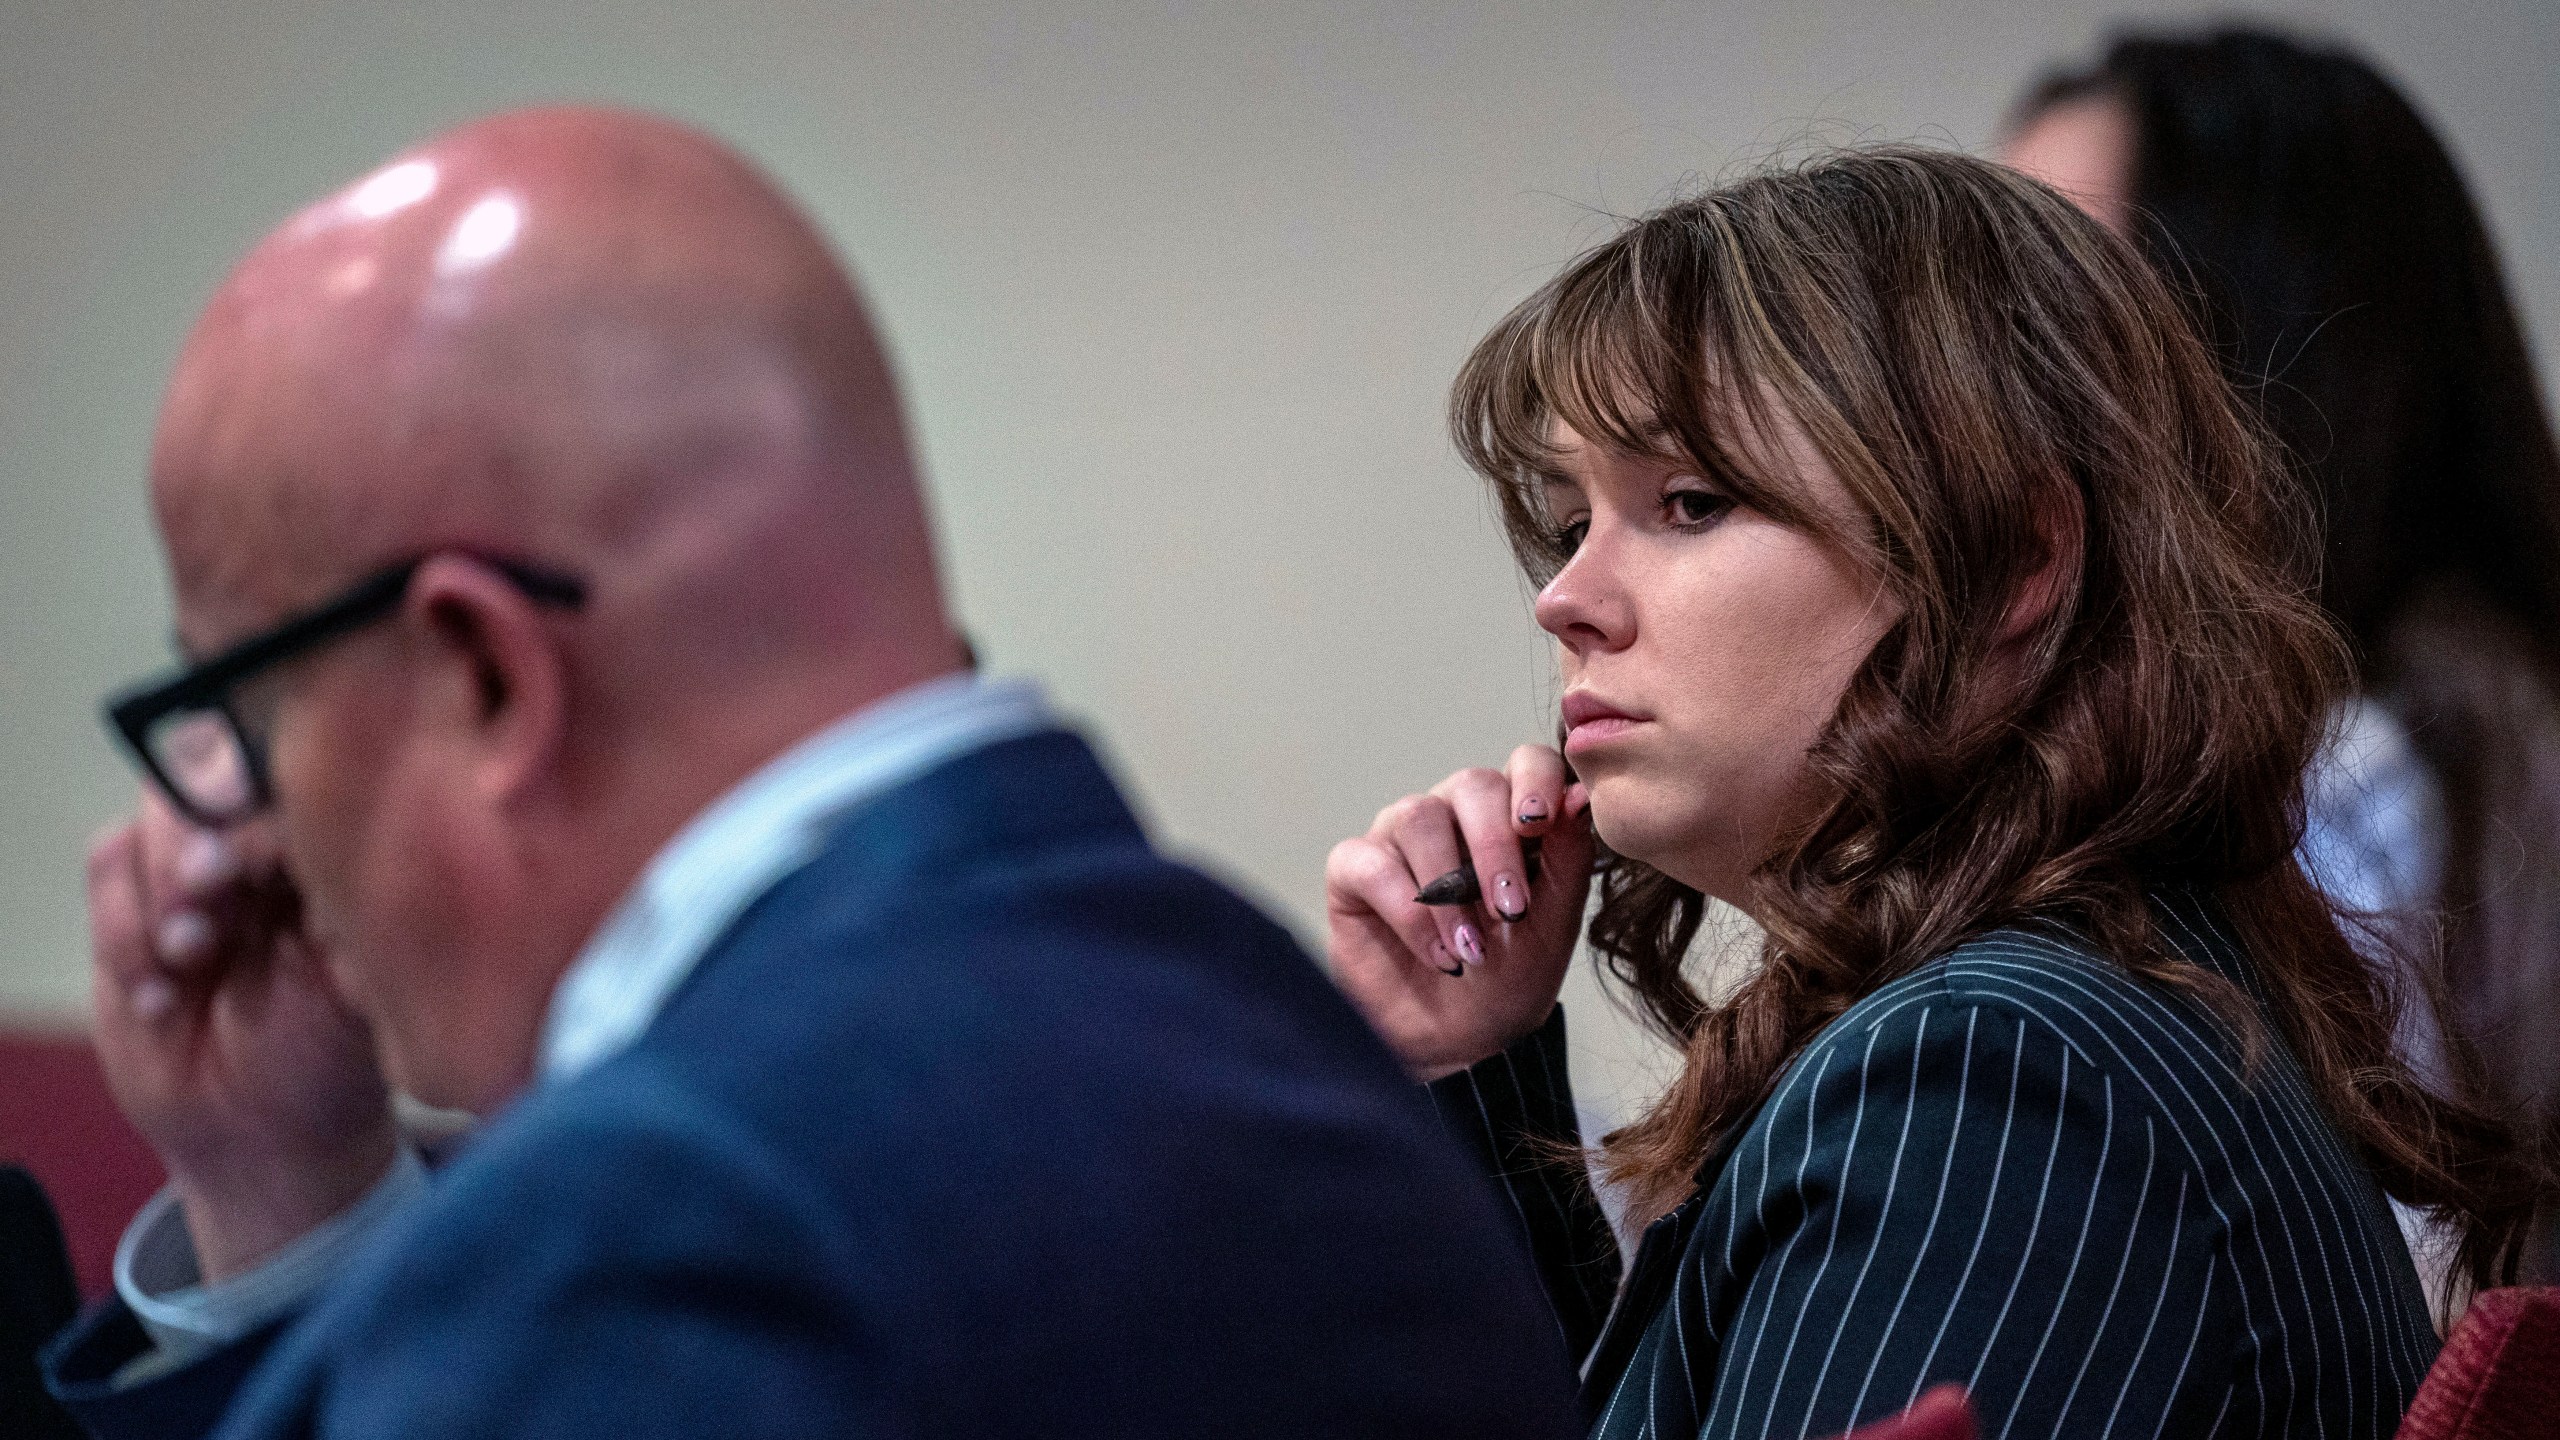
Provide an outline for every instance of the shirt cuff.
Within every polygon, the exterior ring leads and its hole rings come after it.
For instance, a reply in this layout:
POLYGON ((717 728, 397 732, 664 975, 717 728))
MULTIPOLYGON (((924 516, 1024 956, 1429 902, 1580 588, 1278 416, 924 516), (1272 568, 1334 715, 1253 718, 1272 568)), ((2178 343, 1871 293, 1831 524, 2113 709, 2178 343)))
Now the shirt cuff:
MULTIPOLYGON (((255 1268, 206 1284, 173 1187, 165 1187, 147 1203, 123 1235, 113 1261, 117 1293, 153 1342, 154 1349, 126 1368, 156 1374, 184 1366, 299 1309, 348 1263, 353 1254, 428 1185, 427 1171, 417 1151, 404 1141, 386 1175, 356 1203, 282 1248, 255 1268)), ((119 1380, 144 1378, 120 1373, 119 1380)))

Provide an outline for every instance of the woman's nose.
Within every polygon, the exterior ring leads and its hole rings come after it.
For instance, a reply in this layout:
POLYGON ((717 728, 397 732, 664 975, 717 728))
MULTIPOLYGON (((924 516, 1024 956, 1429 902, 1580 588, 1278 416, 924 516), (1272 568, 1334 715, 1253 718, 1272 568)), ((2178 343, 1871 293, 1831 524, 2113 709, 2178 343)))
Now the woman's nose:
POLYGON ((1588 538, 1564 568, 1539 591, 1533 611, 1539 625, 1576 654, 1621 649, 1634 638, 1633 613, 1604 553, 1588 538))

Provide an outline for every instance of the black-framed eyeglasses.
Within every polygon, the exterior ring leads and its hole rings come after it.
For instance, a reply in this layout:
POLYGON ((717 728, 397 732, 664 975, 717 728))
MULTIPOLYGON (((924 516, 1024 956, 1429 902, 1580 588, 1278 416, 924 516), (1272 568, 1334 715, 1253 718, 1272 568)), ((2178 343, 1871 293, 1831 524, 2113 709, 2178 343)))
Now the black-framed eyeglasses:
POLYGON ((170 678, 147 683, 110 699, 104 708, 108 724, 180 812, 196 824, 211 828, 232 824, 263 808, 271 798, 264 746, 241 721, 233 698, 236 688, 259 673, 393 613, 419 567, 438 554, 465 554, 503 576, 536 602, 574 610, 584 605, 587 587, 579 578, 519 561, 469 552, 442 550, 419 554, 365 577, 334 598, 244 640, 170 678))

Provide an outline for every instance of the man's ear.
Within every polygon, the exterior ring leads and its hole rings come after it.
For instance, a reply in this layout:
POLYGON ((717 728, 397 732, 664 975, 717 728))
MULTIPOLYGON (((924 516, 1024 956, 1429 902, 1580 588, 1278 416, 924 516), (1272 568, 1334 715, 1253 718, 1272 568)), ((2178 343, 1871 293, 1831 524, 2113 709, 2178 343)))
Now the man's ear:
POLYGON ((2015 587, 1999 623, 1995 645, 2006 648, 2022 641, 2046 621, 2078 588, 2084 560, 2083 509, 2077 491, 2067 490, 2036 507, 2033 517, 2034 557, 2015 587))
POLYGON ((519 791, 550 765, 565 737, 568 675, 559 644, 545 609, 489 566, 461 555, 439 555, 424 561, 411 580, 402 611, 444 687, 435 698, 446 733, 473 754, 473 767, 496 794, 509 795, 519 791))

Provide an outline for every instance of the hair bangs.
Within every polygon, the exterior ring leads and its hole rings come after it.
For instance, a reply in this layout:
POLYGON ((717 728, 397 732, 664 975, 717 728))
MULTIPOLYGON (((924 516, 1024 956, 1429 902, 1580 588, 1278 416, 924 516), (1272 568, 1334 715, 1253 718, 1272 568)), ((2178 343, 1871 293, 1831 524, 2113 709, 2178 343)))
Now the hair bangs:
POLYGON ((1507 315, 1471 354, 1452 392, 1453 437, 1469 465, 1493 485, 1514 553, 1535 582, 1544 583, 1569 559, 1547 506, 1546 484, 1565 473, 1559 428, 1587 443, 1630 453, 1677 457, 1741 502, 1785 523, 1827 530, 1780 466, 1769 463, 1781 400, 1761 376, 1792 394, 1806 387, 1739 271, 1748 267, 1729 225, 1667 223, 1659 217, 1635 224, 1589 252, 1507 315))
POLYGON ((1560 427, 1588 442, 1638 453, 1663 449, 1667 407, 1685 407, 1695 365, 1682 363, 1677 344, 1658 324, 1662 311, 1650 303, 1629 236, 1621 236, 1589 253, 1507 315, 1471 354, 1453 390, 1450 419, 1455 440, 1468 465, 1493 485, 1515 553, 1535 580, 1549 578, 1568 558, 1546 505, 1546 484, 1563 476, 1565 450, 1556 443, 1560 427))

